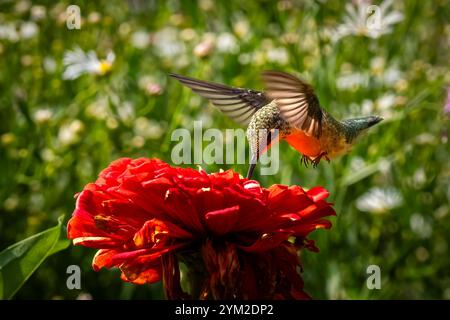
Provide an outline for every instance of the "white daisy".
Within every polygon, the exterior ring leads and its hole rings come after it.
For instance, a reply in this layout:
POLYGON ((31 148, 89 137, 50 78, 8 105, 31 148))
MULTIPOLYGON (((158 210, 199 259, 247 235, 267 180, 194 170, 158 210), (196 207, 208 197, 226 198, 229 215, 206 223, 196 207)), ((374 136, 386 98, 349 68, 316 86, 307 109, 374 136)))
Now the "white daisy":
POLYGON ((20 39, 20 35, 15 25, 11 23, 7 23, 9 24, 0 24, 0 40, 8 40, 12 42, 16 42, 20 39))
POLYGON ((194 55, 200 58, 203 58, 210 55, 212 52, 215 46, 215 38, 213 34, 207 34, 202 41, 195 46, 194 51, 194 55))
POLYGON ((279 48, 272 48, 267 51, 267 60, 270 62, 275 63, 279 63, 280 65, 284 65, 288 64, 289 60, 289 55, 286 49, 281 47, 279 48))
POLYGON ((64 146, 67 146, 75 143, 80 139, 80 135, 81 133, 84 129, 84 124, 80 120, 76 119, 72 121, 72 122, 64 124, 60 127, 58 134, 58 139, 60 144, 64 146))
POLYGON ((431 235, 433 231, 432 227, 425 218, 424 216, 418 213, 415 213, 411 216, 410 221, 410 226, 413 232, 421 238, 429 238, 431 235))
POLYGON ((20 29, 20 33, 21 39, 30 39, 34 37, 38 34, 39 30, 38 25, 35 23, 31 21, 27 22, 25 22, 21 24, 20 29))
POLYGON ((64 54, 63 63, 65 67, 65 70, 63 74, 63 79, 68 80, 72 80, 77 78, 84 74, 90 74, 103 75, 109 72, 115 59, 115 56, 113 52, 111 52, 107 55, 106 59, 99 59, 94 51, 90 51, 86 53, 80 48, 78 47, 74 50, 69 51, 64 54))
POLYGON ((239 52, 239 45, 238 41, 234 35, 230 33, 225 32, 220 34, 217 39, 217 48, 219 52, 230 53, 235 54, 239 52))
POLYGON ((337 88, 341 90, 345 90, 356 89, 360 87, 364 87, 368 85, 369 81, 369 77, 367 74, 359 72, 354 72, 350 73, 345 73, 339 76, 338 77, 336 83, 337 88))
POLYGON ((147 47, 150 43, 150 38, 149 33, 143 30, 141 30, 133 33, 131 38, 131 42, 133 46, 139 49, 143 49, 147 47))
POLYGON ((147 139, 159 139, 162 135, 164 133, 164 129, 162 125, 158 122, 152 119, 148 119, 144 117, 140 117, 136 119, 134 129, 136 136, 140 136, 147 139))
POLYGON ((382 77, 382 81, 387 85, 393 85, 404 78, 404 76, 401 70, 394 66, 390 66, 392 67, 387 68, 383 74, 382 77))
POLYGON ((30 12, 31 14, 31 18, 35 21, 39 21, 45 19, 45 18, 47 14, 47 10, 45 6, 41 5, 33 5, 31 8, 30 12))
POLYGON ((57 68, 57 64, 54 58, 52 57, 48 56, 44 58, 42 64, 43 68, 47 73, 51 74, 55 72, 57 68))
POLYGON ((377 38, 392 31, 392 26, 397 23, 403 20, 403 14, 400 12, 392 9, 393 0, 385 0, 378 6, 372 6, 368 1, 361 1, 356 4, 346 3, 346 11, 347 15, 345 16, 342 24, 338 26, 333 35, 333 40, 337 41, 342 38, 350 35, 365 36, 371 38, 377 38))
POLYGON ((390 210, 399 206, 403 203, 403 198, 401 194, 396 189, 392 188, 386 188, 384 189, 377 187, 371 189, 356 200, 356 206, 360 211, 376 213, 384 213, 390 210))
POLYGON ((34 121, 35 119, 36 123, 41 124, 45 123, 51 120, 53 116, 53 112, 49 109, 38 109, 34 114, 34 121))
POLYGON ((160 57, 169 58, 174 58, 185 53, 186 49, 184 42, 179 39, 179 33, 177 29, 172 27, 166 27, 154 33, 153 38, 153 42, 155 51, 160 57))

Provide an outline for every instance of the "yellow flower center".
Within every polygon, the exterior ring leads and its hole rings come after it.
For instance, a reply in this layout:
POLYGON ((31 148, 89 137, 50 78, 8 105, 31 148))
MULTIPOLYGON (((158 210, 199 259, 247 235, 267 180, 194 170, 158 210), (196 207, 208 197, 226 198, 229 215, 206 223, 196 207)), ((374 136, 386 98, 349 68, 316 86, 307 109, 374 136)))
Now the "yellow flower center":
POLYGON ((360 26, 362 27, 358 27, 357 32, 358 35, 361 36, 367 36, 369 33, 369 29, 366 27, 360 26))
POLYGON ((102 60, 100 61, 99 70, 99 74, 102 75, 106 74, 107 73, 111 70, 112 66, 112 64, 106 60, 102 60))

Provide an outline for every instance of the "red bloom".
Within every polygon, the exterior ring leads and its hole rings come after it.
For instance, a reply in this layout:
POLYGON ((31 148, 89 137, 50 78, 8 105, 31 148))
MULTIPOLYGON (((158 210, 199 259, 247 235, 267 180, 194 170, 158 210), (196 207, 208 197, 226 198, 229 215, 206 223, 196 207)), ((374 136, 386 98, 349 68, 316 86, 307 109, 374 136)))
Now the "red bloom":
POLYGON ((303 289, 303 282, 297 270, 300 265, 297 252, 303 247, 317 251, 313 241, 305 239, 309 233, 318 228, 330 228, 332 223, 322 218, 336 213, 325 200, 329 193, 319 186, 305 192, 300 186, 273 185, 268 189, 263 188, 255 181, 242 178, 231 170, 211 174, 191 169, 174 168, 158 159, 133 159, 123 158, 114 162, 102 172, 96 182, 88 184, 78 196, 76 208, 68 225, 68 236, 76 244, 99 249, 93 260, 93 269, 116 267, 121 268, 123 280, 139 284, 155 282, 163 278, 168 298, 198 297, 219 299, 228 298, 252 299, 295 298, 308 298, 303 289), (190 289, 191 297, 183 292, 180 283, 179 261, 188 267, 188 277, 193 285, 190 289))

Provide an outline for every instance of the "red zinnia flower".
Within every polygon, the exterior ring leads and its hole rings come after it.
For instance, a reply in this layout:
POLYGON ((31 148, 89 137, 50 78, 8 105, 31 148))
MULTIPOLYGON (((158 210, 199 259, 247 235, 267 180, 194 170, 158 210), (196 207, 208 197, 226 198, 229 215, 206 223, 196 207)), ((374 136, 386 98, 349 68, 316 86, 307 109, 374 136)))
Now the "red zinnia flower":
POLYGON ((300 266, 298 251, 304 247, 317 252, 313 241, 305 239, 309 233, 318 228, 330 228, 332 223, 322 218, 336 213, 325 200, 329 193, 319 186, 305 192, 300 186, 273 185, 267 190, 254 181, 243 178, 231 170, 209 174, 191 169, 174 168, 158 159, 133 159, 123 158, 114 162, 102 172, 96 182, 88 184, 78 196, 76 208, 68 225, 68 236, 76 244, 99 249, 93 260, 93 269, 119 267, 122 272, 122 280, 139 284, 155 282, 163 278, 167 298, 262 299, 293 299, 309 298, 303 290, 303 282, 297 270, 300 266), (188 267, 186 276, 191 284, 189 295, 183 291, 180 282, 180 262, 188 267))

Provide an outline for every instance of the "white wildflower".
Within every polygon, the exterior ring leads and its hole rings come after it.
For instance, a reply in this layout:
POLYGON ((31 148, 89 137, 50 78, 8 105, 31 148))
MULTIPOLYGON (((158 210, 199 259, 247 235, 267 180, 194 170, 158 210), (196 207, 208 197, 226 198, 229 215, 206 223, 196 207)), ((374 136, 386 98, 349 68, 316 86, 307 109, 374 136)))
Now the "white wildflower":
POLYGON ((72 123, 62 125, 59 131, 58 135, 58 139, 61 145, 65 146, 73 144, 77 142, 80 138, 80 134, 83 130, 84 129, 84 125, 80 120, 76 119, 71 122, 72 123))
POLYGON ((416 213, 411 216, 410 221, 410 226, 413 232, 417 234, 420 238, 427 238, 431 236, 432 232, 432 226, 425 220, 424 216, 418 213, 416 213))
POLYGON ((395 105, 395 97, 397 97, 393 94, 389 94, 389 93, 380 97, 377 101, 377 106, 382 110, 388 109, 395 105))
POLYGON ((373 114, 374 106, 374 102, 371 100, 366 99, 362 102, 360 113, 361 111, 362 116, 368 116, 373 114))
POLYGON ((377 56, 373 58, 372 58, 370 62, 370 69, 372 73, 378 75, 383 73, 385 69, 386 63, 385 58, 381 56, 377 56))
POLYGON ((258 51, 257 51, 253 53, 252 58, 252 63, 258 66, 262 66, 266 64, 267 58, 264 52, 258 51))
POLYGON ((9 24, 5 24, 1 25, 0 23, 0 40, 5 39, 3 40, 8 40, 12 42, 17 42, 20 38, 20 36, 15 25, 11 23, 7 23, 9 24))
POLYGON ((57 68, 57 65, 55 59, 49 56, 43 59, 43 68, 47 73, 51 74, 55 72, 57 68))
POLYGON ((247 53, 243 53, 239 55, 238 60, 240 64, 245 65, 251 63, 252 58, 251 54, 247 53))
POLYGON ((284 48, 272 48, 274 49, 269 49, 267 53, 267 59, 268 61, 273 63, 277 63, 281 65, 285 65, 288 64, 289 60, 289 56, 287 50, 284 48))
POLYGON ((145 145, 145 141, 144 137, 140 136, 134 136, 131 140, 131 145, 137 148, 141 148, 145 145))
POLYGON ((390 118, 393 116, 395 109, 394 111, 394 107, 396 104, 396 95, 389 93, 387 93, 377 99, 375 103, 375 108, 381 117, 386 118, 390 118))
POLYGON ((16 12, 22 14, 26 12, 30 9, 31 5, 31 1, 27 0, 19 0, 21 1, 17 1, 15 6, 14 9, 16 12))
POLYGON ((87 19, 89 23, 94 24, 101 22, 102 16, 99 12, 94 11, 90 13, 89 14, 87 19))
POLYGON ((381 159, 379 162, 378 166, 379 172, 387 178, 391 176, 392 174, 390 173, 392 166, 391 162, 389 160, 385 159, 381 159))
POLYGON ((46 10, 45 6, 41 5, 33 5, 31 8, 31 16, 34 21, 38 21, 43 20, 46 16, 46 10))
POLYGON ((426 172, 425 172, 424 168, 420 167, 422 168, 417 169, 414 174, 412 178, 412 184, 415 189, 421 189, 426 184, 427 180, 426 172))
POLYGON ((49 109, 38 109, 34 114, 34 121, 35 119, 36 123, 40 124, 50 121, 53 116, 53 112, 49 109))
POLYGON ((33 22, 29 21, 31 22, 25 22, 21 24, 20 29, 20 35, 22 39, 30 39, 36 36, 37 35, 39 30, 37 24, 33 22))
POLYGON ((233 34, 226 32, 220 34, 217 39, 217 49, 219 52, 230 53, 234 54, 238 52, 239 52, 239 46, 238 42, 236 38, 233 34))
POLYGON ((369 82, 369 78, 367 74, 356 72, 352 72, 354 73, 347 73, 339 76, 337 79, 336 85, 338 89, 342 90, 355 89, 363 86, 367 86, 368 82, 369 82))
POLYGON ((132 29, 131 28, 130 24, 126 22, 124 22, 120 24, 118 30, 120 36, 123 37, 128 37, 128 36, 132 29))
POLYGON ((136 119, 134 130, 135 128, 135 135, 150 139, 157 139, 161 137, 164 132, 164 130, 160 123, 154 120, 145 118, 146 117, 140 117, 136 119))
POLYGON ((363 169, 366 165, 364 160, 362 157, 356 156, 354 157, 353 157, 350 164, 350 169, 351 167, 352 172, 356 172, 363 169))
POLYGON ((387 68, 383 74, 382 79, 385 84, 389 85, 393 85, 399 83, 399 81, 403 81, 400 83, 403 84, 406 82, 403 79, 403 73, 396 67, 392 66, 392 67, 387 68))
POLYGON ((436 136, 428 132, 425 132, 418 135, 414 138, 416 144, 421 145, 433 145, 437 143, 437 139, 436 136))
POLYGON ((346 5, 346 15, 343 20, 343 23, 334 31, 333 40, 336 41, 344 37, 352 35, 361 36, 365 36, 371 38, 378 38, 381 36, 392 32, 392 26, 403 20, 403 14, 400 12, 392 9, 393 0, 385 0, 378 6, 373 6, 365 1, 361 1, 360 3, 352 4, 348 2, 346 5))
POLYGON ((183 29, 180 33, 180 38, 184 41, 188 42, 193 40, 196 39, 197 35, 196 31, 190 28, 185 28, 187 29, 183 29))
POLYGON ((167 27, 160 30, 154 34, 153 43, 154 44, 156 53, 160 56, 166 58, 172 58, 178 55, 182 54, 186 51, 185 44, 180 40, 178 36, 179 34, 176 28, 171 27, 167 27))
POLYGON ((63 79, 68 80, 72 80, 77 78, 84 74, 90 74, 103 75, 109 72, 115 59, 115 56, 113 52, 111 52, 107 55, 106 59, 99 59, 94 51, 90 51, 86 53, 79 47, 69 51, 64 54, 63 63, 65 67, 65 70, 63 74, 63 79))
POLYGON ((371 189, 356 200, 356 207, 361 211, 375 213, 384 213, 399 206, 403 203, 403 197, 396 189, 392 188, 386 188, 384 189, 377 187, 371 189))
POLYGON ((104 97, 102 97, 89 104, 85 110, 86 115, 94 119, 100 120, 104 120, 109 116, 111 112, 110 111, 108 99, 104 97))
POLYGON ((18 207, 20 203, 20 199, 16 194, 12 194, 14 195, 11 195, 4 201, 3 206, 7 211, 12 211, 18 207))
POLYGON ((146 75, 139 78, 138 83, 139 87, 151 96, 161 95, 162 94, 164 90, 161 84, 152 77, 146 75))
POLYGON ((141 30, 133 33, 131 38, 131 42, 133 46, 139 49, 143 49, 147 47, 150 43, 150 37, 148 33, 148 32, 141 30))
POLYGON ((135 115, 134 107, 132 103, 128 101, 124 101, 124 102, 118 105, 117 110, 118 115, 121 120, 125 122, 130 122, 134 119, 135 115))
POLYGON ((213 119, 209 113, 203 112, 199 117, 197 121, 200 121, 203 127, 211 127, 213 124, 213 119))
POLYGON ((109 115, 106 119, 106 125, 109 129, 113 130, 118 128, 119 124, 119 123, 114 117, 110 116, 109 115))
POLYGON ((250 30, 250 25, 248 21, 244 19, 240 19, 234 24, 233 29, 233 30, 238 37, 242 39, 246 37, 248 34, 250 30))
POLYGON ((215 37, 211 34, 206 34, 203 40, 195 46, 194 51, 194 55, 200 58, 203 58, 210 55, 212 52, 214 48, 215 44, 215 37))
POLYGON ((91 294, 89 293, 81 293, 77 296, 76 300, 93 300, 93 298, 91 294))
POLYGON ((57 158, 53 150, 49 148, 44 148, 41 152, 41 156, 44 161, 48 162, 52 162, 57 158))

